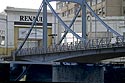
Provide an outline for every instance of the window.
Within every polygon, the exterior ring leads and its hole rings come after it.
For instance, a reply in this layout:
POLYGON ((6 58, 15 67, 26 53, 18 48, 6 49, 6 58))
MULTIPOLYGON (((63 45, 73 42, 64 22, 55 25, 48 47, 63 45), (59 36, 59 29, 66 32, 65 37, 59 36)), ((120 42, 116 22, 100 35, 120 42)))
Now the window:
POLYGON ((0 45, 3 46, 5 45, 5 36, 0 36, 0 45))
POLYGON ((57 9, 60 9, 60 5, 57 5, 57 9))
POLYGON ((67 4, 71 3, 67 1, 66 4, 67 4))
POLYGON ((4 46, 5 44, 5 31, 4 30, 0 30, 0 46, 4 46))
POLYGON ((68 10, 68 16, 70 14, 70 10, 68 10))
POLYGON ((57 9, 61 9, 63 6, 63 4, 62 3, 58 3, 57 5, 57 9))
POLYGON ((103 1, 101 0, 97 0, 97 3, 101 3, 103 1))
POLYGON ((62 17, 64 17, 68 14, 67 13, 65 10, 62 14, 62 17))
MULTIPOLYGON (((123 32, 123 37, 125 38, 125 32, 123 32)), ((123 40, 125 41, 125 39, 123 40)))
POLYGON ((62 17, 64 17, 64 11, 62 14, 62 17))
POLYGON ((94 0, 92 1, 92 5, 96 5, 96 1, 94 0))
POLYGON ((125 15, 125 7, 123 7, 123 15, 125 15))
MULTIPOLYGON (((29 48, 30 46, 30 48, 34 47, 38 47, 38 41, 26 41, 23 47, 24 48, 29 48)), ((18 42, 18 48, 22 43, 24 41, 20 40, 18 42)))
POLYGON ((100 15, 101 15, 102 11, 101 8, 97 10, 97 14, 100 15))
POLYGON ((62 4, 63 8, 65 6, 65 2, 63 2, 62 4))
POLYGON ((71 9, 71 14, 74 14, 74 8, 71 9))

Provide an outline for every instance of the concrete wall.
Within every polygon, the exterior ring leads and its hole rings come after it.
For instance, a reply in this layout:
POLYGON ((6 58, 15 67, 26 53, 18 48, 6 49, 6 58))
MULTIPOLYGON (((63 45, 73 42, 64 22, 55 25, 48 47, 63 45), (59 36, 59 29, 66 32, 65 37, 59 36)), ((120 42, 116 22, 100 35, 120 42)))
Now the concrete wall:
POLYGON ((53 82, 76 82, 91 83, 104 83, 104 72, 102 67, 96 66, 92 66, 78 65, 71 65, 73 66, 69 65, 71 66, 67 65, 54 65, 53 68, 53 77, 52 75, 53 79, 53 82))
POLYGON ((28 71, 26 72, 28 72, 26 76, 26 81, 31 81, 44 82, 52 82, 52 66, 50 65, 31 65, 28 71))

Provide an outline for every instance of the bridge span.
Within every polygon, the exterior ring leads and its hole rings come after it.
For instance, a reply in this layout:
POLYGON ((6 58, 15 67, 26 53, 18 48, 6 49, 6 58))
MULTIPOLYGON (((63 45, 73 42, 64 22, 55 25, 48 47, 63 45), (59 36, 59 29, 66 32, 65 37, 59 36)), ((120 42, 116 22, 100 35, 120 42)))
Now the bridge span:
MULTIPOLYGON (((106 41, 104 43, 105 38, 101 39, 103 40, 89 40, 86 45, 85 47, 83 43, 84 42, 78 42, 74 44, 73 43, 69 44, 57 45, 54 47, 49 47, 46 49, 40 47, 28 48, 21 49, 18 53, 19 54, 15 57, 15 61, 25 61, 39 63, 44 63, 61 62, 70 62, 87 63, 97 63, 101 62, 101 60, 111 59, 112 58, 123 57, 125 56, 124 52, 125 54, 125 44, 122 40, 121 42, 117 41, 117 43, 111 44, 110 42, 106 41), (96 41, 97 41, 97 43, 93 42, 96 41)), ((12 60, 12 56, 7 60, 12 60)), ((14 54, 15 50, 12 54, 13 56, 14 54)))
POLYGON ((27 61, 44 63, 48 62, 48 63, 57 61, 62 62, 64 61, 69 62, 75 62, 94 63, 99 62, 102 60, 119 57, 123 57, 125 52, 125 50, 124 37, 116 31, 114 30, 103 21, 93 10, 88 4, 86 0, 43 0, 43 2, 42 2, 34 20, 32 23, 31 27, 30 27, 28 32, 20 46, 14 51, 12 53, 11 57, 7 58, 5 58, 5 60, 18 61, 27 61), (86 27, 87 29, 86 22, 86 11, 87 7, 92 14, 106 29, 108 31, 115 35, 116 35, 116 39, 117 39, 114 44, 111 43, 111 39, 110 37, 106 38, 94 39, 88 39, 86 34, 87 32, 86 27), (52 14, 56 17, 59 22, 64 28, 66 30, 60 41, 58 41, 58 43, 51 47, 48 47, 47 42, 47 22, 47 6, 49 7, 52 12, 52 14), (76 10, 76 14, 70 24, 70 25, 65 24, 65 23, 59 16, 49 3, 52 1, 59 1, 66 2, 64 1, 73 2, 79 4, 79 7, 77 11, 76 10), (37 19, 39 16, 41 12, 42 10, 43 12, 43 17, 46 17, 46 18, 43 18, 43 33, 42 48, 41 46, 32 48, 23 48, 23 47, 29 36, 36 23, 37 19), (79 14, 80 11, 82 11, 81 22, 82 28, 81 30, 82 36, 80 36, 75 32, 71 29, 71 28, 79 14), (68 32, 69 32, 81 42, 74 43, 76 44, 72 43, 70 45, 66 44, 67 45, 63 44, 61 45, 62 40, 65 38, 68 32))

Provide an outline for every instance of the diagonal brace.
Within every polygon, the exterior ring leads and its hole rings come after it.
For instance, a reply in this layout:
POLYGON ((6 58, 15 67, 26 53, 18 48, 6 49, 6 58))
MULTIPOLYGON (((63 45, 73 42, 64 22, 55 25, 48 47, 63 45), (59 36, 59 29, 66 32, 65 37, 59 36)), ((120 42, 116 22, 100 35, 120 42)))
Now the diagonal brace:
POLYGON ((29 36, 33 28, 36 23, 36 21, 41 12, 43 5, 42 6, 43 2, 42 2, 39 9, 37 14, 31 25, 31 26, 26 36, 25 37, 24 41, 22 43, 17 50, 16 50, 14 55, 13 56, 13 60, 15 60, 15 57, 22 48, 29 36))
POLYGON ((73 34, 76 38, 81 40, 82 41, 86 40, 84 39, 77 34, 66 25, 63 21, 54 10, 47 0, 46 1, 47 6, 48 5, 52 12, 55 16, 56 18, 57 16, 57 18, 64 27, 64 28, 73 34))
MULTIPOLYGON (((69 26, 69 28, 71 28, 76 19, 78 15, 81 10, 81 8, 79 8, 79 9, 76 14, 76 15, 73 19, 69 26)), ((59 46, 63 40, 66 36, 68 32, 67 29, 66 31, 59 42, 58 43, 59 46)))

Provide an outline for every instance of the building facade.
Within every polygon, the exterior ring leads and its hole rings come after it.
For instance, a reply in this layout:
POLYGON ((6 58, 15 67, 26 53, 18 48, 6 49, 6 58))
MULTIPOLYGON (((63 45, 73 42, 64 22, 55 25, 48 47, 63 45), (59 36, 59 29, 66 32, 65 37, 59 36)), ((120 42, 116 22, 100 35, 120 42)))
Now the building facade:
MULTIPOLYGON (((87 0, 87 2, 89 5, 100 18, 113 29, 122 35, 125 35, 125 30, 124 32, 125 25, 125 21, 124 17, 125 13, 124 7, 125 9, 125 0, 87 0)), ((89 39, 93 38, 91 39, 95 38, 108 37, 113 38, 111 37, 116 36, 110 32, 96 19, 88 9, 87 8, 86 14, 87 12, 87 18, 86 16, 87 24, 86 31, 89 39)), ((69 19, 73 18, 76 14, 76 12, 80 6, 80 5, 76 4, 78 3, 64 2, 58 1, 57 4, 57 11, 60 12, 60 17, 61 15, 62 19, 69 19)), ((79 30, 75 29, 73 29, 77 32, 75 33, 81 33, 82 30, 80 28, 79 30)), ((82 15, 82 12, 80 12, 78 18, 80 19, 82 15)), ((79 27, 81 27, 80 25, 76 23, 75 25, 79 25, 79 27)), ((80 20, 79 21, 80 23, 80 20)))
MULTIPOLYGON (((125 0, 86 0, 87 2, 98 15, 103 16, 124 16, 125 14, 125 0)), ((66 17, 67 19, 67 17, 71 17, 75 15, 76 11, 79 7, 79 5, 77 3, 65 2, 58 1, 56 7, 58 12, 59 11, 61 13, 62 17, 66 17)), ((88 10, 87 12, 88 16, 90 12, 88 10)), ((80 18, 81 14, 81 12, 79 16, 80 18)))
MULTIPOLYGON (((25 38, 26 34, 28 33, 29 29, 31 26, 32 22, 35 18, 36 14, 38 11, 37 9, 31 9, 21 8, 7 7, 4 11, 4 12, 0 14, 0 55, 8 55, 10 54, 12 50, 14 50, 18 48, 25 38)), ((23 47, 23 48, 32 47, 37 47, 42 46, 43 33, 42 24, 43 26, 42 20, 43 16, 42 18, 42 13, 41 13, 37 20, 36 24, 30 34, 27 41, 26 42, 23 47)), ((47 13, 48 17, 48 22, 47 26, 48 30, 48 35, 52 34, 53 29, 55 22, 54 24, 54 19, 55 19, 50 11, 48 9, 47 13)), ((48 36, 48 46, 51 45, 52 45, 52 37, 50 36, 48 36)))

